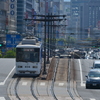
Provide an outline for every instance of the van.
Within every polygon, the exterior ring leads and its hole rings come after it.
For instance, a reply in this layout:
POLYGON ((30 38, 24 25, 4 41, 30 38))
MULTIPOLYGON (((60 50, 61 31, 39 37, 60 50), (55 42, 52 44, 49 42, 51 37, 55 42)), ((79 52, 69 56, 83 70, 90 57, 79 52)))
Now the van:
POLYGON ((95 60, 93 63, 93 67, 91 68, 100 68, 100 60, 95 60))

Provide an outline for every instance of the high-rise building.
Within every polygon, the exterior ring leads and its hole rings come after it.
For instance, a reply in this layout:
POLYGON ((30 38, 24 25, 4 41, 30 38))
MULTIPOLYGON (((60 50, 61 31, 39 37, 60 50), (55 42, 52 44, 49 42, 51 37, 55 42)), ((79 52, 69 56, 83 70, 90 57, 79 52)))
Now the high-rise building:
POLYGON ((32 0, 17 0, 17 32, 20 33, 24 33, 28 34, 33 33, 34 29, 33 24, 34 26, 34 21, 32 20, 23 20, 26 19, 32 19, 33 18, 34 19, 33 15, 37 13, 38 13, 39 8, 38 10, 39 6, 38 8, 39 2, 38 1, 32 0))
POLYGON ((6 41, 5 40, 5 33, 7 32, 6 28, 7 29, 8 22, 7 13, 8 9, 9 10, 8 4, 9 4, 8 0, 0 0, 0 42, 6 41))
POLYGON ((93 29, 97 27, 97 23, 99 22, 100 18, 100 0, 71 0, 71 16, 72 22, 71 20, 71 25, 73 28, 73 29, 77 35, 77 38, 84 39, 89 37, 93 37, 93 29))
POLYGON ((92 33, 93 28, 96 28, 97 26, 98 21, 99 23, 100 17, 100 0, 71 0, 71 20, 72 18, 71 25, 72 27, 75 32, 75 35, 76 33, 78 39, 80 39, 78 38, 83 39, 88 37, 92 37, 93 36, 92 33))
POLYGON ((7 16, 8 22, 6 26, 7 33, 9 34, 13 34, 17 33, 17 1, 15 0, 9 0, 9 10, 7 12, 7 16))
POLYGON ((0 33, 5 33, 6 31, 7 17, 7 11, 9 10, 8 7, 8 3, 9 5, 8 1, 4 0, 0 0, 0 33))

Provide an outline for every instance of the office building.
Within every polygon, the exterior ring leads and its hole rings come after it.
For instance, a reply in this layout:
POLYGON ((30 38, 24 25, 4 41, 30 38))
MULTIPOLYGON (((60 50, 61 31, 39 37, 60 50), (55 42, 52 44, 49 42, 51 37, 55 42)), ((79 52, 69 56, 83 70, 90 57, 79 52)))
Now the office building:
POLYGON ((71 0, 71 17, 72 21, 71 22, 71 26, 73 27, 73 31, 75 31, 76 36, 77 34, 77 39, 84 39, 88 38, 93 37, 93 29, 97 27, 98 26, 97 23, 99 22, 100 18, 100 0, 71 0))

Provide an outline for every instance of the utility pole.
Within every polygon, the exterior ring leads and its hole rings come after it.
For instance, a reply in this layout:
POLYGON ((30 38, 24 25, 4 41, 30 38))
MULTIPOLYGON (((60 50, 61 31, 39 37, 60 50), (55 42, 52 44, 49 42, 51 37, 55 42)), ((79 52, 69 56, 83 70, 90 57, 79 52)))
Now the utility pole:
MULTIPOLYGON (((47 65, 49 62, 50 49, 49 51, 50 48, 50 37, 49 37, 50 35, 49 31, 50 33, 49 26, 49 21, 48 23, 48 42, 47 47, 48 51, 47 52, 47 65)), ((49 16, 49 12, 48 15, 49 16)), ((47 18, 49 19, 49 17, 47 18)))
MULTIPOLYGON (((60 21, 64 19, 62 18, 63 19, 59 18, 54 19, 54 17, 65 17, 67 15, 51 15, 53 14, 49 15, 50 14, 46 15, 34 15, 32 16, 37 16, 44 17, 44 19, 23 19, 27 21, 28 20, 41 21, 45 22, 45 27, 44 40, 44 65, 43 74, 46 74, 46 22, 49 22, 47 23, 51 22, 52 23, 54 21, 60 21), (51 18, 51 19, 50 20, 50 18, 51 18)), ((50 46, 54 44, 49 45, 48 43, 49 47, 50 46)), ((49 37, 49 33, 48 31, 48 35, 49 37)), ((48 25, 49 27, 49 24, 48 25)), ((51 51, 51 48, 50 49, 51 51)), ((48 59, 49 59, 49 58, 48 57, 48 59)))

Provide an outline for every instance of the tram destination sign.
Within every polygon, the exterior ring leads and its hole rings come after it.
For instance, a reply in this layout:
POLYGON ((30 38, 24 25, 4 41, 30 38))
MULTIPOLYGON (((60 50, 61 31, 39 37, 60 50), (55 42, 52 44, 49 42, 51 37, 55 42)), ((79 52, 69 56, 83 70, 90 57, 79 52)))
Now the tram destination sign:
POLYGON ((16 46, 21 40, 21 36, 19 35, 11 34, 7 34, 6 37, 6 47, 16 47, 16 46))

